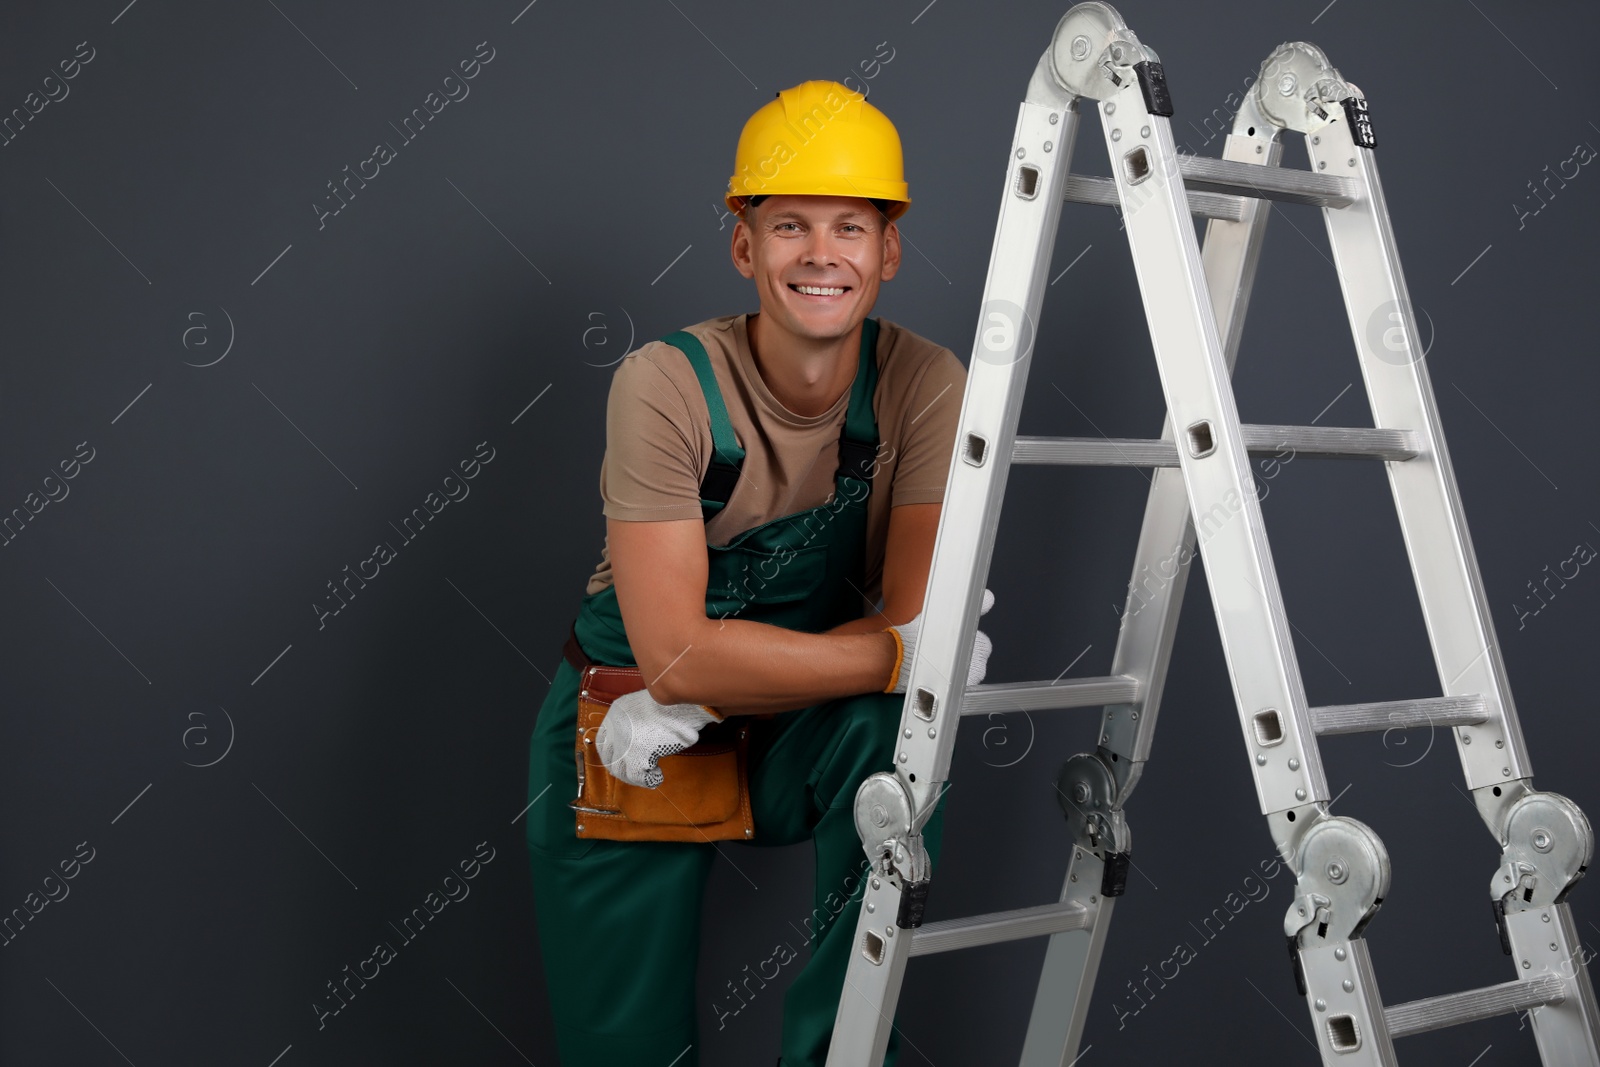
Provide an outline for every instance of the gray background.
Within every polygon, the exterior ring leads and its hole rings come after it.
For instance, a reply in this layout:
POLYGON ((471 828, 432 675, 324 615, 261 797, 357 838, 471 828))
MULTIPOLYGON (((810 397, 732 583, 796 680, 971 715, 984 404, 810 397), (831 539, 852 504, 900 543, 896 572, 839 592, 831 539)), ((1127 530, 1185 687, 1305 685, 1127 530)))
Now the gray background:
MULTIPOLYGON (((755 305, 730 263, 720 200, 741 122, 778 89, 812 77, 863 77, 904 138, 914 206, 904 225, 914 248, 878 310, 968 358, 1017 101, 1065 3, 884 0, 756 6, 716 0, 417 3, 9 4, 0 16, 0 112, 9 113, 85 40, 95 57, 0 153, 0 513, 22 505, 85 441, 94 457, 0 554, 1 799, 0 913, 19 908, 84 841, 95 857, 0 953, 0 1062, 88 1064, 554 1064, 522 834, 527 738, 604 532, 596 486, 610 369, 634 341, 755 305), (313 1003, 480 844, 493 861, 346 1008, 319 1028, 313 1003), (484 40, 495 57, 338 215, 319 221, 313 204, 484 40), (411 544, 391 530, 486 440, 495 457, 411 544), (387 539, 399 555, 335 617, 316 617, 329 583, 387 539)), ((1539 782, 1599 812, 1591 681, 1600 581, 1585 570, 1534 616, 1526 585, 1600 535, 1595 472, 1579 459, 1595 391, 1592 252, 1600 216, 1588 166, 1534 216, 1528 184, 1599 138, 1592 5, 1484 0, 1188 3, 1142 0, 1121 10, 1167 64, 1180 145, 1216 156, 1206 125, 1283 39, 1316 41, 1367 94, 1411 294, 1433 330, 1429 363, 1539 782)), ((1272 853, 1247 772, 1203 576, 1197 568, 1177 640, 1155 756, 1130 810, 1138 869, 1117 912, 1081 1062, 1316 1062, 1281 940, 1286 873, 1209 942, 1195 928, 1272 853), (1187 941, 1197 956, 1135 1016, 1127 986, 1187 941)), ((1498 854, 1463 793, 1448 735, 1334 738, 1324 749, 1338 810, 1373 824, 1393 854, 1394 887, 1369 937, 1390 1003, 1507 979, 1485 891, 1498 854)), ((1438 687, 1381 469, 1302 460, 1263 483, 1265 510, 1312 703, 1435 695, 1438 687)), ((1014 473, 992 573, 992 682, 1106 671, 1147 484, 1136 470, 1014 473)), ((945 855, 931 895, 931 920, 1055 899, 1068 843, 1051 784, 1062 758, 1092 743, 1091 717, 972 720, 957 744, 945 855)), ((1050 290, 1021 433, 1153 435, 1164 413, 1125 245, 1112 211, 1068 206, 1056 261, 1082 260, 1050 290)), ((1321 222, 1312 209, 1275 210, 1239 365, 1240 407, 1248 422, 1368 424, 1321 222)), ((718 1028, 712 1000, 802 924, 810 908, 810 850, 726 848, 708 890, 700 983, 705 1064, 771 1063, 787 973, 718 1028)), ((908 1066, 1006 1063, 1019 1051, 1042 941, 914 960, 900 1008, 908 1066)), ((1409 1062, 1502 1065, 1536 1060, 1514 1017, 1402 1041, 1409 1062)), ((1600 944, 1592 887, 1573 897, 1585 947, 1600 944)), ((1079 139, 1077 169, 1106 173, 1092 118, 1079 139)))

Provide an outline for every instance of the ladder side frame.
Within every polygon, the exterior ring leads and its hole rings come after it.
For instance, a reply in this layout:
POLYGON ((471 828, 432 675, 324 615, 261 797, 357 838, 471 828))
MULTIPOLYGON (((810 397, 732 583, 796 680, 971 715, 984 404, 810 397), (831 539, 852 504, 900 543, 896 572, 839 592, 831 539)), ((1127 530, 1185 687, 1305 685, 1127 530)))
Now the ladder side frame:
MULTIPOLYGON (((1073 97, 1054 80, 1048 50, 1038 63, 1018 115, 980 313, 925 596, 923 622, 907 690, 894 772, 911 805, 915 838, 932 813, 947 778, 982 593, 990 565, 1040 308, 1062 207, 1065 175, 1078 120, 1073 97), (934 664, 949 664, 952 677, 943 677, 934 664)), ((904 881, 882 857, 875 857, 875 871, 865 890, 826 1067, 876 1067, 884 1056, 912 939, 912 929, 900 927, 904 881)))

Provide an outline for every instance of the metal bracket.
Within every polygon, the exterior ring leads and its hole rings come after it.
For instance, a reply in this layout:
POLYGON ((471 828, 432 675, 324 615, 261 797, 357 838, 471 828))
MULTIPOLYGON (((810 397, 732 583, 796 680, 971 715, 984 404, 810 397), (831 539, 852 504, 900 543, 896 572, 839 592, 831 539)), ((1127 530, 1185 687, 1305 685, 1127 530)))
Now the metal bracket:
POLYGON ((1307 134, 1319 129, 1344 112, 1344 101, 1361 95, 1338 72, 1319 48, 1303 41, 1282 44, 1263 63, 1252 91, 1263 113, 1279 126, 1307 134))
POLYGON ((1573 802, 1558 794, 1534 791, 1524 794, 1512 804, 1506 818, 1501 865, 1491 880, 1490 896, 1501 903, 1504 914, 1544 908, 1562 902, 1573 886, 1582 878, 1593 855, 1594 837, 1586 816, 1573 802))
POLYGON ((1079 754, 1070 758, 1062 767, 1057 782, 1057 798, 1067 819, 1069 828, 1078 847, 1099 857, 1104 863, 1101 890, 1102 895, 1112 897, 1121 895, 1125 889, 1131 850, 1131 832, 1123 811, 1116 805, 1117 785, 1107 759, 1099 754, 1079 754))
POLYGON ((1142 43, 1114 9, 1105 3, 1087 2, 1073 6, 1058 24, 1049 54, 1056 79, 1059 84, 1077 96, 1103 100, 1136 77, 1145 88, 1148 99, 1155 82, 1160 82, 1160 97, 1165 100, 1165 84, 1158 54, 1142 43), (1154 71, 1137 69, 1143 64, 1154 64, 1154 71))
POLYGON ((889 772, 877 772, 865 778, 858 789, 854 804, 854 818, 864 849, 875 870, 884 877, 898 877, 907 887, 901 905, 902 918, 914 913, 915 921, 911 925, 919 924, 931 871, 931 863, 920 833, 916 828, 911 797, 897 775, 889 772))
POLYGON ((1390 863, 1382 842, 1367 825, 1345 816, 1329 816, 1314 824, 1299 842, 1297 896, 1286 913, 1283 931, 1307 949, 1356 938, 1378 910, 1389 887, 1390 863))

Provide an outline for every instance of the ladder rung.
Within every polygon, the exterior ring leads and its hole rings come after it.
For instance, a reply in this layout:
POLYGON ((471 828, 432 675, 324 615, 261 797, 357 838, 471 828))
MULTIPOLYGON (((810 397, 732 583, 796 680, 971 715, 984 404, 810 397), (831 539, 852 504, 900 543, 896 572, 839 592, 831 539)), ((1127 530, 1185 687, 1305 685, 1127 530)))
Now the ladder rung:
POLYGON ((1359 194, 1354 179, 1291 168, 1259 165, 1179 153, 1178 160, 1186 188, 1324 207, 1341 208, 1353 203, 1359 194))
POLYGON ((1427 726, 1449 728, 1482 724, 1488 719, 1482 696, 1469 695, 1314 707, 1309 710, 1315 732, 1320 736, 1414 728, 1427 726))
MULTIPOLYGON (((1334 427, 1243 424, 1241 428, 1247 451, 1259 453, 1289 448, 1294 454, 1401 461, 1415 458, 1421 450, 1414 431, 1363 427, 1334 427)), ((1012 463, 1115 466, 1176 467, 1179 461, 1175 442, 1159 439, 1126 439, 1030 436, 1018 435, 1014 441, 1012 463)))
MULTIPOLYGON (((1245 198, 1221 193, 1194 190, 1186 193, 1191 214, 1206 218, 1237 222, 1245 219, 1248 204, 1245 198)), ((1116 206, 1119 202, 1114 182, 1109 178, 1073 174, 1066 177, 1064 185, 1064 201, 1109 206, 1116 206)))
POLYGON ((1004 712, 1094 707, 1138 702, 1141 687, 1135 677, 1124 675, 1109 676, 1064 678, 1051 682, 988 683, 967 687, 962 698, 961 714, 965 716, 1004 712))
POLYGON ((1546 975, 1523 981, 1511 981, 1484 988, 1419 1000, 1386 1008, 1384 1014, 1391 1036, 1396 1038, 1467 1023, 1546 1005, 1562 1003, 1567 993, 1567 981, 1559 975, 1546 975))
POLYGON ((1078 901, 1066 901, 1007 911, 969 916, 926 924, 914 929, 910 955, 923 955, 1086 928, 1091 920, 1091 911, 1078 901))

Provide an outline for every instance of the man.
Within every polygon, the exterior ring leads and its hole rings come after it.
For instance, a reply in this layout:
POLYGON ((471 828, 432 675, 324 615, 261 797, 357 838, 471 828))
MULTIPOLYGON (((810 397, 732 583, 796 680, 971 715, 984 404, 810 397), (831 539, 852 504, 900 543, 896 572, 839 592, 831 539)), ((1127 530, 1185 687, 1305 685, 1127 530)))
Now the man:
MULTIPOLYGON (((531 747, 529 797, 527 828, 542 950, 562 1061, 568 1067, 694 1066, 698 1061, 695 990, 702 888, 718 852, 710 841, 599 840, 576 833, 574 735, 580 665, 638 666, 646 687, 615 699, 593 740, 599 756, 615 778, 650 789, 664 780, 659 760, 694 745, 702 725, 740 715, 749 728, 749 786, 756 846, 815 841, 817 906, 809 960, 796 967, 785 998, 781 1066, 823 1067, 854 935, 867 863, 853 819, 854 793, 867 774, 890 769, 964 389, 965 369, 952 353, 892 323, 869 319, 880 285, 898 271, 902 249, 894 220, 910 206, 898 134, 884 114, 836 82, 809 82, 783 92, 753 115, 741 135, 726 203, 741 216, 732 233, 732 263, 757 289, 760 313, 713 319, 642 347, 621 363, 611 383, 601 484, 607 545, 588 587, 566 656, 538 716, 531 747)), ((931 858, 938 859, 944 797, 922 831, 931 858)), ((978 633, 968 682, 981 681, 990 646, 978 633)), ((714 1008, 720 1025, 745 1002, 731 997, 714 1008)), ((898 1058, 899 1032, 893 1034, 885 1064, 898 1058)))

